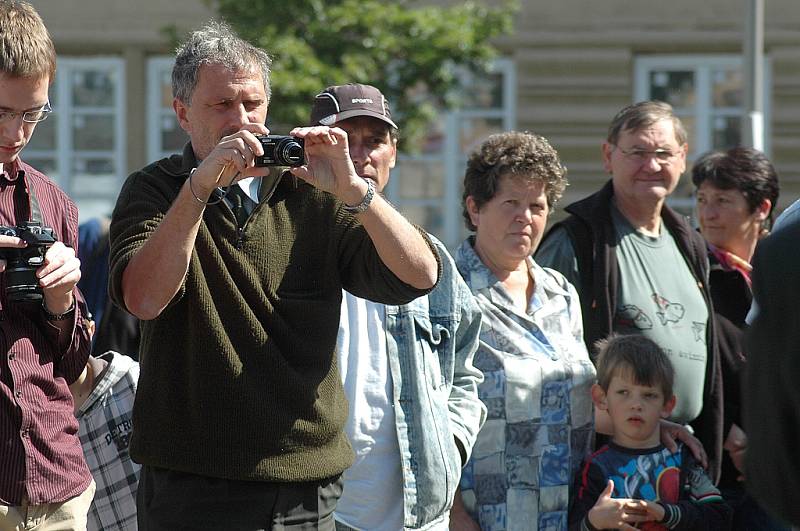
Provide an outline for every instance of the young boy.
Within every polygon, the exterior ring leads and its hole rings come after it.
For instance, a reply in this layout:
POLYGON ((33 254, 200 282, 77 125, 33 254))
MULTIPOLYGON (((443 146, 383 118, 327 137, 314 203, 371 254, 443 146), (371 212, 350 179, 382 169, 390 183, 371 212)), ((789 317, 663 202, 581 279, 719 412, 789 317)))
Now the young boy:
POLYGON ((674 370, 667 356, 655 342, 639 334, 613 337, 598 343, 597 382, 592 389, 592 397, 596 408, 607 411, 613 427, 611 442, 586 459, 577 477, 569 517, 570 530, 621 529, 677 529, 683 530, 729 529, 731 510, 709 478, 683 445, 673 455, 660 442, 660 420, 669 416, 677 401, 673 393, 674 370))

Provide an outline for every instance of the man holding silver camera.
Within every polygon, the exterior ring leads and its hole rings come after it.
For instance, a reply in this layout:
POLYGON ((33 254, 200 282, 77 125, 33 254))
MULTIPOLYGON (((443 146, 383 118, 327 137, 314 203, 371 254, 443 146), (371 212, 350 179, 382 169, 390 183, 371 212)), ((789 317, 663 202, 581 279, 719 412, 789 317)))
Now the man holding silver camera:
POLYGON ((375 183, 358 175, 349 156, 346 131, 320 126, 293 131, 304 140, 307 164, 275 176, 253 162, 265 152, 257 136, 269 133, 264 125, 269 101, 269 56, 237 37, 225 24, 212 23, 193 33, 179 49, 173 72, 174 107, 179 123, 191 138, 182 154, 163 159, 130 176, 119 197, 111 225, 111 297, 142 320, 141 373, 134 410, 131 456, 144 465, 138 489, 139 529, 334 529, 332 513, 341 491, 340 475, 353 461, 352 451, 342 430, 347 407, 334 356, 342 287, 372 300, 400 305, 428 292, 437 282, 441 265, 430 241, 375 192, 375 183), (228 192, 217 190, 234 182, 228 192))
POLYGON ((68 385, 81 374, 89 353, 89 339, 74 287, 80 278, 80 263, 75 254, 78 214, 75 204, 49 178, 20 160, 20 154, 31 138, 37 123, 45 119, 50 111, 48 91, 55 74, 56 56, 52 41, 40 16, 29 3, 0 0, 0 223, 3 227, 0 243, 0 449, 0 529, 28 528, 36 523, 36 529, 84 529, 94 487, 79 441, 68 385))

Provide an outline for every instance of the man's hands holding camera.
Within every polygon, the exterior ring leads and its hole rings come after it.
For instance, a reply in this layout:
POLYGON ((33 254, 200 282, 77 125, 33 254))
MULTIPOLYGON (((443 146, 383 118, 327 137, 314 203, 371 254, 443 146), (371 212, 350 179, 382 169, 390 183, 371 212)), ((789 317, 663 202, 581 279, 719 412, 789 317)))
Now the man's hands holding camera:
POLYGON ((43 305, 50 314, 62 314, 68 311, 73 305, 73 289, 81 278, 80 261, 77 257, 74 249, 65 245, 61 242, 57 241, 46 251, 44 264, 36 272, 44 296, 43 305))
MULTIPOLYGON (((352 205, 360 203, 367 193, 368 186, 365 180, 358 175, 350 157, 347 132, 337 127, 316 126, 294 128, 289 135, 303 140, 306 159, 306 165, 288 168, 291 173, 319 189, 333 194, 346 204, 352 205)), ((221 139, 210 153, 189 177, 193 195, 199 202, 206 202, 216 187, 229 185, 243 178, 264 175, 266 171, 263 166, 256 165, 256 159, 265 155, 263 143, 256 135, 268 135, 269 131, 264 125, 252 123, 245 125, 238 131, 221 139)))
POLYGON ((266 171, 263 167, 255 167, 255 158, 264 155, 262 144, 255 135, 269 135, 269 131, 263 124, 251 123, 245 125, 238 131, 222 138, 192 174, 191 181, 193 192, 198 200, 206 201, 216 187, 229 185, 241 179, 256 176, 263 176, 266 171))
MULTIPOLYGON (((59 314, 67 312, 73 305, 73 289, 81 277, 80 266, 80 261, 76 256, 74 249, 66 246, 62 242, 56 241, 45 251, 43 264, 35 270, 35 275, 42 290, 44 307, 52 314, 59 314)), ((21 249, 28 246, 22 239, 14 236, 0 235, 0 247, 21 249)), ((0 258, 0 272, 6 272, 7 261, 0 258)))
POLYGON ((289 135, 304 139, 307 163, 303 166, 290 169, 291 173, 319 189, 333 194, 340 200, 348 205, 355 205, 361 202, 367 192, 368 186, 365 180, 358 175, 351 159, 348 144, 348 134, 339 127, 314 126, 315 127, 294 128, 289 135))

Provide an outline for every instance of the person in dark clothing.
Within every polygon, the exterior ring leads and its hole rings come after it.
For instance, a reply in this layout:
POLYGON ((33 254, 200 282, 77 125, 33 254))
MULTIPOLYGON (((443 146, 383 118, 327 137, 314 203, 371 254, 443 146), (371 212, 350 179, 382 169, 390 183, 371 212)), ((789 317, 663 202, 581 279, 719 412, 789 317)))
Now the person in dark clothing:
POLYGON ((800 340, 800 312, 797 305, 797 295, 800 291, 800 257, 797 252, 797 246, 800 241, 800 219, 790 222, 760 243, 753 258, 753 293, 756 310, 746 334, 746 348, 748 355, 743 398, 744 429, 748 436, 748 451, 745 457, 746 488, 774 516, 794 526, 800 526, 800 505, 797 500, 800 489, 800 454, 798 450, 798 427, 800 423, 800 356, 797 351, 800 340))
POLYGON ((697 211, 700 230, 707 243, 710 266, 709 282, 717 325, 724 389, 725 449, 719 486, 726 500, 734 509, 734 530, 781 530, 786 528, 772 519, 745 491, 743 477, 747 440, 741 416, 742 391, 741 384, 746 356, 744 345, 745 320, 751 306, 751 259, 757 244, 767 232, 779 193, 778 177, 774 167, 762 152, 748 147, 738 147, 725 151, 713 151, 703 155, 695 163, 692 170, 692 181, 696 187, 697 211))
POLYGON ((98 356, 106 352, 113 351, 125 354, 138 361, 139 334, 139 323, 138 319, 114 303, 110 298, 108 289, 110 244, 109 237, 110 218, 104 217, 90 219, 79 226, 79 239, 80 243, 78 256, 84 273, 78 285, 86 300, 86 305, 96 325, 92 340, 92 352, 98 356))

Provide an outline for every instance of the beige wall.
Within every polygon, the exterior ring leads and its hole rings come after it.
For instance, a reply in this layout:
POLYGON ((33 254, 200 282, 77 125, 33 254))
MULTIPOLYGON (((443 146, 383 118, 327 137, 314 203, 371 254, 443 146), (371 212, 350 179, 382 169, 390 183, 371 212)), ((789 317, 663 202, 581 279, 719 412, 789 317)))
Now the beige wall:
MULTIPOLYGON (((597 188, 603 179, 598 152, 609 120, 618 109, 633 101, 634 60, 646 54, 680 54, 741 53, 744 12, 747 0, 679 0, 665 1, 595 0, 521 0, 521 11, 515 18, 515 34, 497 41, 505 55, 515 60, 517 76, 517 126, 546 135, 562 154, 573 182, 564 201, 571 201, 597 188)), ((126 59, 128 144, 127 164, 131 170, 147 163, 145 150, 145 66, 148 56, 171 53, 161 29, 175 23, 181 31, 200 25, 214 13, 203 0, 33 0, 52 32, 60 55, 121 55, 126 59)), ((800 194, 800 63, 800 3, 795 0, 769 0, 766 4, 766 53, 771 63, 771 155, 782 179, 782 206, 800 194)), ((424 0, 420 3, 446 3, 450 0, 424 0)))
POLYGON ((59 56, 122 56, 126 61, 126 81, 127 169, 128 173, 149 163, 146 152, 146 115, 145 110, 146 88, 146 61, 150 56, 169 55, 173 52, 163 29, 175 25, 180 33, 197 27, 215 15, 203 0, 31 0, 50 30, 59 56))
MULTIPOLYGON (((500 40, 503 50, 516 60, 518 82, 518 128, 535 131, 550 138, 563 157, 570 171, 571 185, 565 203, 594 190, 604 178, 599 161, 599 145, 605 135, 607 124, 616 111, 633 100, 635 57, 651 54, 688 54, 741 53, 746 0, 684 0, 631 2, 627 0, 560 0, 556 2, 523 1, 514 36, 500 40)), ((766 4, 766 26, 765 53, 771 64, 771 156, 779 172, 783 190, 781 206, 800 195, 800 65, 800 4, 795 0, 769 0, 766 4)))
POLYGON ((153 50, 164 50, 164 38, 160 31, 166 26, 174 24, 183 29, 193 28, 213 16, 213 12, 203 0, 31 0, 47 24, 58 47, 66 53, 82 52, 102 54, 132 46, 153 50))

